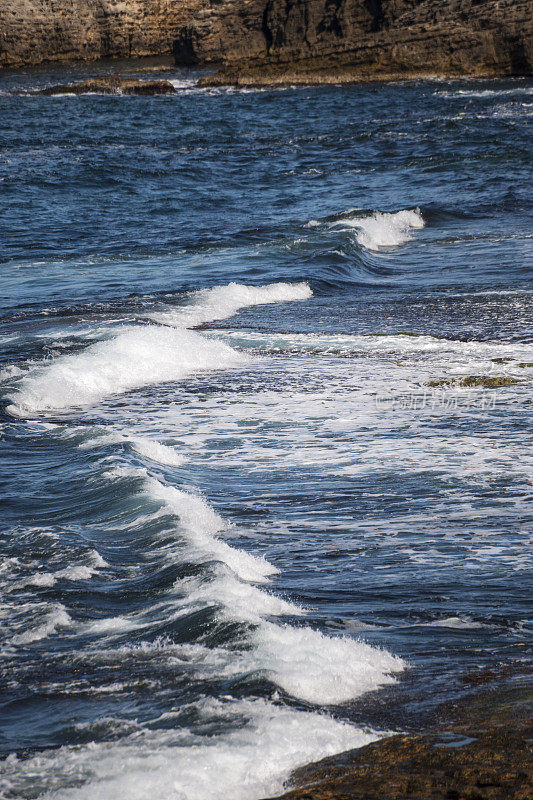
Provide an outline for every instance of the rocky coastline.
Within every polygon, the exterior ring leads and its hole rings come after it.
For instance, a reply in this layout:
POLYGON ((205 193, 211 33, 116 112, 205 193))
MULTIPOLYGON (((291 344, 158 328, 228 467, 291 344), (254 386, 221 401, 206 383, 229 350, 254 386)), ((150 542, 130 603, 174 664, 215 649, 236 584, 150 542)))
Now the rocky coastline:
POLYGON ((273 800, 527 800, 533 795, 533 739, 532 712, 533 694, 530 682, 496 672, 487 676, 480 674, 471 685, 490 684, 493 680, 495 684, 440 710, 435 724, 431 729, 390 736, 359 749, 341 753, 297 770, 291 777, 289 791, 273 800))
POLYGON ((63 0, 25 0, 23 7, 14 0, 5 0, 0 15, 0 68, 19 68, 51 62, 154 56, 173 53, 177 66, 212 67, 213 73, 202 78, 201 85, 269 86, 396 80, 437 77, 485 77, 527 75, 533 73, 533 18, 528 0, 238 0, 83 0, 74 7, 63 0))
POLYGON ((247 14, 238 17, 221 11, 205 13, 182 30, 175 44, 176 61, 180 64, 204 64, 223 60, 222 69, 202 81, 204 86, 229 84, 240 86, 289 85, 399 80, 440 77, 489 77, 532 74, 533 66, 533 19, 527 4, 519 0, 385 0, 379 2, 348 0, 333 3, 329 0, 302 0, 295 2, 269 0, 265 8, 258 2, 255 15, 251 13, 252 2, 247 7, 247 14))
POLYGON ((171 54, 174 42, 182 28, 190 22, 205 0, 78 0, 74 3, 62 0, 3 0, 0 4, 0 68, 17 69, 51 63, 63 63, 114 58, 138 58, 171 54))

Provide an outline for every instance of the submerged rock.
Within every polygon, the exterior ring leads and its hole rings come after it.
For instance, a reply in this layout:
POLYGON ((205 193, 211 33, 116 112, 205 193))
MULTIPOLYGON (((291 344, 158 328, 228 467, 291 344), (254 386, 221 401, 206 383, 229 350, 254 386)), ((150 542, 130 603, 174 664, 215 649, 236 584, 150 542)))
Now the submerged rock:
POLYGON ((487 388, 494 388, 516 384, 521 382, 519 379, 506 376, 468 376, 461 378, 440 379, 429 381, 428 385, 431 387, 450 386, 457 386, 465 388, 474 388, 478 387, 487 388))
POLYGON ((35 94, 44 95, 74 94, 78 95, 94 93, 102 94, 117 94, 138 95, 142 96, 164 94, 172 94, 177 91, 170 82, 165 80, 141 80, 137 78, 115 75, 93 78, 80 82, 52 86, 35 92, 35 94))

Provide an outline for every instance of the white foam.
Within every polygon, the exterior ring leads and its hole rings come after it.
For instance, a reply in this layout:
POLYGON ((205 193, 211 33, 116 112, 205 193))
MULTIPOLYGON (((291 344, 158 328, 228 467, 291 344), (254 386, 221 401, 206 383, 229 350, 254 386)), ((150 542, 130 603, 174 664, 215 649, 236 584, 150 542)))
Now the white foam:
POLYGON ((15 588, 31 585, 39 587, 49 587, 53 586, 56 582, 56 578, 53 574, 48 572, 42 573, 37 573, 26 580, 19 583, 15 584, 15 588))
POLYGON ((172 466, 180 466, 186 462, 186 458, 171 447, 146 437, 134 437, 130 439, 131 446, 138 454, 144 457, 163 465, 172 466))
POLYGON ((342 219, 330 226, 346 230, 354 229, 357 242, 364 247, 373 251, 377 251, 383 248, 395 247, 408 241, 412 238, 412 230, 424 228, 425 223, 420 210, 418 208, 411 210, 403 210, 393 213, 386 213, 375 211, 371 216, 362 216, 358 215, 342 219))
POLYGON ((89 559, 92 565, 96 568, 102 568, 109 567, 109 565, 98 552, 97 550, 93 549, 89 553, 89 559))
POLYGON ((87 623, 85 628, 88 632, 109 635, 135 630, 146 626, 146 625, 133 619, 123 616, 116 616, 105 618, 87 623))
POLYGON ((220 606, 224 616, 234 619, 259 622, 263 616, 302 615, 304 612, 302 608, 281 598, 271 594, 250 584, 237 579, 230 570, 218 569, 214 580, 208 581, 200 578, 189 578, 175 582, 175 588, 186 592, 188 604, 200 606, 220 606))
POLYGON ((77 566, 73 566, 65 568, 55 573, 55 578, 62 578, 73 581, 86 580, 90 579, 95 572, 95 569, 82 565, 77 566))
MULTIPOLYGON (((235 331, 221 331, 215 331, 220 339, 240 349, 249 349, 274 353, 317 353, 324 354, 393 353, 404 355, 416 354, 465 356, 469 358, 488 359, 490 363, 482 366, 478 363, 475 368, 494 370, 495 364, 489 360, 498 357, 507 357, 517 362, 531 360, 533 356, 533 345, 520 343, 505 343, 493 341, 464 340, 437 337, 429 335, 392 334, 360 334, 356 335, 311 333, 307 334, 292 334, 260 332, 239 330, 235 331)), ((498 369, 511 368, 511 364, 499 364, 498 369)))
POLYGON ((436 91, 434 94, 450 99, 465 98, 487 98, 491 97, 502 98, 506 96, 525 95, 529 95, 533 94, 533 87, 524 86, 522 87, 515 87, 507 89, 464 90, 444 91, 436 91))
POLYGON ((254 656, 263 669, 270 670, 274 681, 292 696, 305 701, 321 705, 337 704, 362 695, 381 686, 395 682, 392 673, 402 671, 406 665, 401 659, 386 652, 346 637, 329 637, 314 629, 264 622, 255 632, 254 639, 257 648, 254 656))
MULTIPOLYGON (((63 411, 90 406, 106 398, 134 389, 169 381, 180 380, 198 371, 233 368, 247 362, 246 354, 238 353, 219 341, 203 337, 191 331, 171 329, 149 325, 124 327, 111 338, 91 345, 81 352, 60 357, 48 364, 32 370, 20 380, 19 387, 10 397, 12 403, 5 409, 14 416, 29 416, 50 411, 63 411)), ((256 287, 232 283, 192 293, 189 305, 152 315, 153 320, 175 328, 188 328, 210 321, 227 318, 243 307, 307 299, 313 295, 306 283, 295 284, 279 283, 256 287)), ((158 454, 165 457, 160 448, 158 454)))
POLYGON ((14 584, 11 588, 16 589, 23 588, 27 586, 31 586, 47 588, 54 586, 58 579, 64 579, 72 581, 89 580, 96 571, 96 568, 83 565, 77 565, 64 568, 54 573, 48 572, 38 572, 28 578, 14 584))
POLYGON ((186 458, 172 447, 168 446, 148 437, 142 436, 133 436, 117 431, 113 431, 108 433, 102 433, 85 440, 79 444, 80 449, 87 449, 110 444, 120 444, 125 443, 130 445, 134 451, 143 457, 163 465, 170 466, 180 466, 186 462, 186 458))
POLYGON ((465 629, 467 630, 488 627, 469 618, 461 617, 449 617, 444 619, 429 621, 431 622, 421 623, 409 627, 439 627, 455 629, 465 629))
POLYGON ((216 537, 228 527, 223 520, 202 498, 166 485, 155 479, 145 476, 145 487, 151 498, 162 502, 179 517, 181 530, 195 555, 202 559, 208 557, 218 560, 231 571, 220 568, 212 581, 190 578, 175 585, 185 593, 185 604, 177 613, 187 613, 191 606, 218 605, 225 618, 256 623, 251 639, 253 648, 240 657, 231 656, 230 673, 262 671, 286 691, 299 699, 319 704, 339 703, 394 681, 392 674, 404 669, 406 665, 402 660, 366 644, 343 637, 332 638, 312 629, 268 622, 263 617, 285 615, 300 615, 304 612, 300 607, 253 587, 249 583, 263 583, 278 570, 265 560, 230 546, 216 537))
POLYGON ((197 553, 201 559, 210 558, 220 561, 230 567, 234 573, 243 580, 258 583, 266 582, 268 576, 275 574, 278 570, 263 558, 256 557, 243 551, 230 547, 227 543, 216 538, 217 534, 223 531, 227 526, 223 519, 200 497, 165 485, 153 478, 147 478, 145 482, 146 491, 151 498, 162 502, 179 517, 181 529, 191 547, 191 554, 197 553))
POLYGON ((214 722, 218 719, 237 719, 242 722, 230 732, 202 738, 183 727, 169 730, 138 730, 116 742, 96 742, 80 747, 62 747, 20 761, 13 755, 1 764, 2 781, 0 787, 8 793, 21 795, 28 786, 49 800, 143 800, 152 795, 160 800, 222 800, 228 796, 238 800, 254 800, 279 794, 289 773, 298 766, 349 748, 362 746, 380 737, 378 733, 358 728, 322 715, 298 711, 261 700, 223 702, 207 699, 195 706, 201 721, 214 722), (67 788, 73 775, 86 777, 83 784, 67 788))
POLYGON ((198 82, 198 78, 188 78, 190 79, 182 78, 166 78, 167 82, 169 82, 175 89, 179 90, 183 90, 195 88, 198 82))
POLYGON ((33 371, 21 380, 18 390, 10 398, 13 402, 6 410, 13 415, 22 416, 51 411, 62 411, 91 405, 105 398, 148 385, 178 380, 198 371, 231 368, 246 362, 247 358, 221 342, 206 338, 194 332, 151 326, 125 327, 111 339, 98 342, 78 353, 61 357, 44 366, 33 371))
POLYGON ((26 645, 45 638, 56 632, 61 628, 70 626, 72 622, 71 618, 64 607, 58 604, 45 614, 39 624, 22 633, 14 635, 11 639, 12 644, 26 645))
POLYGON ((191 293, 189 304, 153 314, 149 317, 158 322, 176 327, 190 328, 209 322, 225 319, 232 316, 242 308, 267 304, 306 300, 312 296, 312 292, 307 283, 277 283, 261 286, 250 286, 234 283, 223 286, 219 286, 191 293))
MULTIPOLYGON (((208 559, 220 562, 220 566, 213 565, 210 578, 192 577, 177 581, 174 588, 181 595, 177 602, 166 602, 158 609, 152 607, 151 612, 171 620, 189 613, 192 609, 202 607, 218 607, 217 617, 254 624, 247 639, 251 647, 237 653, 231 649, 218 649, 193 659, 200 673, 217 671, 227 676, 251 673, 263 673, 295 698, 318 704, 333 704, 342 702, 394 681, 393 673, 403 670, 406 665, 402 660, 386 652, 346 637, 329 637, 316 630, 271 622, 267 617, 304 614, 304 609, 284 599, 267 593, 250 583, 263 583, 278 570, 264 559, 233 547, 218 538, 228 527, 222 518, 200 497, 164 484, 148 475, 146 470, 119 467, 106 474, 111 479, 135 476, 143 478, 144 491, 179 518, 179 532, 184 539, 180 557, 204 562, 208 559)), ((132 627, 142 628, 147 624, 144 618, 131 617, 120 620, 120 630, 132 627)), ((114 633, 117 629, 117 619, 96 622, 99 631, 114 633)))
POLYGON ((0 382, 5 382, 14 378, 20 377, 24 374, 24 370, 16 365, 8 365, 0 370, 0 382))

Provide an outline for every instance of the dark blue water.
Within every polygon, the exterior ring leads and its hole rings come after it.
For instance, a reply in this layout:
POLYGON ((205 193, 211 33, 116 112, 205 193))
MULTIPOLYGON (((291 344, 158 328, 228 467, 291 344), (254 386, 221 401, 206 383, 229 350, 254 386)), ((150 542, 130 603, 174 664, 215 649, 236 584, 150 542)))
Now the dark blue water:
POLYGON ((171 75, 180 90, 174 97, 34 97, 28 90, 104 70, 93 65, 0 76, 1 466, 2 491, 0 787, 5 798, 214 800, 228 796, 251 800, 277 793, 294 766, 374 739, 384 731, 426 724, 438 704, 466 692, 464 677, 487 666, 523 664, 531 651, 529 538, 531 527, 532 234, 529 160, 533 87, 525 81, 437 82, 245 92, 194 89, 194 74, 171 75), (510 379, 498 388, 461 385, 469 375, 510 379))

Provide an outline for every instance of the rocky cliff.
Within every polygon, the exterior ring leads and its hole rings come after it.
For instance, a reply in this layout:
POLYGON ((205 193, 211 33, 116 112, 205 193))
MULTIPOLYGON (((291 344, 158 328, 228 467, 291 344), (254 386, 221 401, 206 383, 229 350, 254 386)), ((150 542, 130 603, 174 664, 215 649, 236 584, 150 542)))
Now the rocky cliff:
POLYGON ((533 62, 533 14, 530 0, 76 0, 0 0, 0 67, 20 67, 50 61, 155 55, 174 52, 178 65, 223 64, 223 70, 205 83, 238 83, 348 81, 369 78, 396 78, 432 75, 498 75, 531 73, 533 62))
POLYGON ((530 0, 239 0, 208 0, 180 31, 175 42, 175 55, 178 64, 201 64, 224 61, 224 70, 206 83, 232 82, 244 84, 357 80, 367 78, 398 78, 435 75, 476 75, 480 76, 530 74, 533 66, 533 15, 530 0))
POLYGON ((89 60, 107 57, 123 57, 157 55, 172 52, 173 43, 180 31, 205 0, 75 0, 0 0, 0 67, 15 67, 33 65, 48 61, 89 60))

